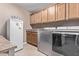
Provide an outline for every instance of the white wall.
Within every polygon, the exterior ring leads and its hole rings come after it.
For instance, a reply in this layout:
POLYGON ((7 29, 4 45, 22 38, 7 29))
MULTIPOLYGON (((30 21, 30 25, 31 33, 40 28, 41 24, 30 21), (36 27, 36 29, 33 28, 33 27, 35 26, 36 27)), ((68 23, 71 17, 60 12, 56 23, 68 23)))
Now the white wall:
MULTIPOLYGON (((13 4, 8 4, 4 3, 6 4, 1 3, 0 6, 0 35, 2 35, 6 37, 6 32, 7 34, 6 30, 7 32, 6 27, 6 22, 10 16, 18 16, 23 18, 24 24, 24 29, 29 29, 31 28, 30 24, 29 20, 30 22, 30 12, 27 11, 13 4)), ((24 43, 26 40, 26 31, 24 30, 24 43)))

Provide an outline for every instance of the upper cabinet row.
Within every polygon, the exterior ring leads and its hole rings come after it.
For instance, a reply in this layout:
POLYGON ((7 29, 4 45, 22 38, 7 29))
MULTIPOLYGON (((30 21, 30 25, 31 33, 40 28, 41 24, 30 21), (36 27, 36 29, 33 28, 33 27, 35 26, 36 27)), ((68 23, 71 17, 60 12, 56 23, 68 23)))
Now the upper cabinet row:
POLYGON ((31 23, 31 24, 44 23, 50 22, 54 22, 63 20, 67 20, 72 19, 79 18, 79 4, 77 3, 70 3, 68 4, 62 3, 60 4, 56 4, 50 7, 39 12, 35 13, 31 15, 31 21, 30 19, 31 23))
POLYGON ((69 18, 79 18, 79 3, 75 3, 73 4, 69 4, 69 18))

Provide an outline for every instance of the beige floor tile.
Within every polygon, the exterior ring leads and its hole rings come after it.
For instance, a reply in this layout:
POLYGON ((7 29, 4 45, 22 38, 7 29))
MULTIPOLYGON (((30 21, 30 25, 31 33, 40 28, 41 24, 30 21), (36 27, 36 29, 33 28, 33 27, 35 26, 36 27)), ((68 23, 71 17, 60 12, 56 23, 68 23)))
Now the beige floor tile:
POLYGON ((24 44, 24 49, 17 52, 16 53, 15 55, 18 56, 45 56, 45 55, 38 51, 37 48, 37 47, 27 44, 25 46, 24 44))
MULTIPOLYGON (((23 49, 15 53, 15 56, 46 56, 43 54, 36 49, 38 48, 29 44, 25 44, 23 49)), ((0 56, 8 56, 8 54, 6 53, 0 53, 0 56)))

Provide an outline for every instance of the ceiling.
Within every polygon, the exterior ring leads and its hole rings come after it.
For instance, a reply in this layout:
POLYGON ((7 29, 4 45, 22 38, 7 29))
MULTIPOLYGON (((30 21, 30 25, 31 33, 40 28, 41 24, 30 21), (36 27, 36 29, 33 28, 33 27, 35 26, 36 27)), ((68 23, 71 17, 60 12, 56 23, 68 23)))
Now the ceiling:
POLYGON ((50 6, 54 4, 55 3, 18 3, 17 5, 28 11, 32 13, 37 12, 50 6))

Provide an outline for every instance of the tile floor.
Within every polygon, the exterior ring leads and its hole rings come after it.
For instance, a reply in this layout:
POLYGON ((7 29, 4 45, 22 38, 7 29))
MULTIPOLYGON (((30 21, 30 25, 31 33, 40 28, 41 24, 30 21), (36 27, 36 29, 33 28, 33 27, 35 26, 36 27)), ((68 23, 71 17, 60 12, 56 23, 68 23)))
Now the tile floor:
POLYGON ((46 56, 37 50, 37 49, 38 48, 29 44, 25 44, 27 45, 24 45, 24 49, 20 51, 16 52, 16 54, 14 55, 19 56, 46 56))
MULTIPOLYGON (((25 44, 23 49, 15 53, 15 56, 47 56, 38 51, 36 47, 29 44, 25 44)), ((1 53, 0 56, 7 56, 9 55, 5 53, 1 53)))

